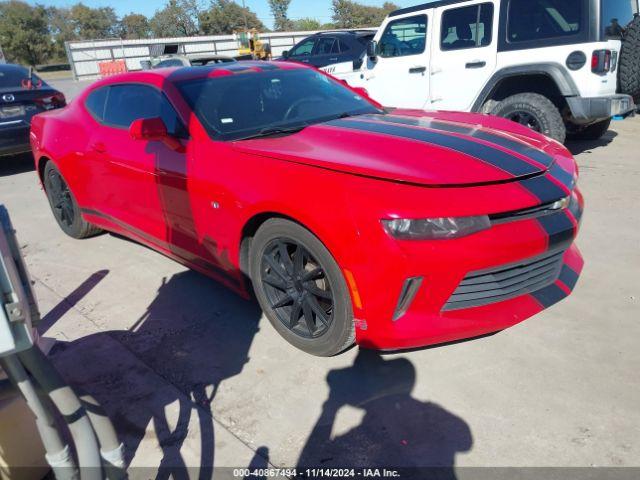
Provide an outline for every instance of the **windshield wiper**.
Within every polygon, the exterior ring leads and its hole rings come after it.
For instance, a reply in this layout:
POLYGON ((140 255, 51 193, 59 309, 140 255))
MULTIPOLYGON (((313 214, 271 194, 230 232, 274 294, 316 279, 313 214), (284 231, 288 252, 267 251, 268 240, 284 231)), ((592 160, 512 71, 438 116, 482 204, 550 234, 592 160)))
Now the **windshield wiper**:
POLYGON ((284 135, 296 133, 301 131, 306 128, 309 124, 304 124, 291 127, 266 127, 262 129, 258 132, 254 134, 238 139, 240 140, 246 140, 258 138, 264 138, 279 135, 284 135))

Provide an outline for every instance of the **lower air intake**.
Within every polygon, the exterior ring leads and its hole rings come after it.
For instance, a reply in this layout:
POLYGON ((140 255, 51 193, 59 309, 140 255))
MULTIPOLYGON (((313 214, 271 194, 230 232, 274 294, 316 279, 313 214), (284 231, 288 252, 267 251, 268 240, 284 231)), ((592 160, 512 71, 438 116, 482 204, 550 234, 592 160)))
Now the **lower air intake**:
POLYGON ((559 276, 563 263, 564 251, 557 251, 534 259, 500 268, 468 273, 443 307, 444 311, 480 306, 502 301, 539 290, 553 283, 559 276))

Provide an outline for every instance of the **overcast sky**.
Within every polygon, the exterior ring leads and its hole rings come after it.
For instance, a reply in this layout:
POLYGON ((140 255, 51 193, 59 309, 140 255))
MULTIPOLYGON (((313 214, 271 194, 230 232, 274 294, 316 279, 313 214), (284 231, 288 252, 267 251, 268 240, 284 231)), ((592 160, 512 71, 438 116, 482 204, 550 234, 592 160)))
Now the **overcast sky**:
MULTIPOLYGON (((156 10, 164 6, 165 1, 135 0, 82 0, 84 4, 91 7, 111 6, 116 10, 117 14, 121 16, 131 12, 138 13, 151 17, 156 10)), ((292 0, 289 9, 289 18, 294 19, 309 17, 318 19, 322 24, 331 21, 331 0, 292 0)), ((270 29, 273 24, 273 19, 270 12, 267 0, 246 0, 246 5, 252 9, 270 29)), ((67 6, 75 4, 79 0, 28 0, 33 4, 37 3, 47 6, 67 6)), ((426 2, 428 0, 395 0, 395 3, 403 7, 426 2)), ((359 0, 362 4, 381 6, 386 0, 359 0)), ((201 4, 205 6, 209 4, 208 0, 201 0, 201 4)), ((241 4, 243 0, 235 0, 241 4)))

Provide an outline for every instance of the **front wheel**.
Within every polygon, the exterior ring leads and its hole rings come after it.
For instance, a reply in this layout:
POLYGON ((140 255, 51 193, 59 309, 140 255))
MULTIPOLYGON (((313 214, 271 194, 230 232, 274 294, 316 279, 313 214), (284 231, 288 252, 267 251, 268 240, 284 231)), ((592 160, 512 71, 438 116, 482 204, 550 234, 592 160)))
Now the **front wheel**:
POLYGON ((566 129, 561 115, 557 107, 545 96, 535 93, 521 93, 509 97, 497 103, 489 113, 511 120, 563 143, 566 138, 566 129))
POLYGON ((250 252, 250 274, 257 299, 270 322, 282 337, 295 347, 315 356, 333 356, 345 350, 354 343, 355 333, 351 301, 347 286, 339 266, 322 242, 310 232, 298 224, 284 219, 273 219, 264 223, 257 232, 252 242, 250 252))

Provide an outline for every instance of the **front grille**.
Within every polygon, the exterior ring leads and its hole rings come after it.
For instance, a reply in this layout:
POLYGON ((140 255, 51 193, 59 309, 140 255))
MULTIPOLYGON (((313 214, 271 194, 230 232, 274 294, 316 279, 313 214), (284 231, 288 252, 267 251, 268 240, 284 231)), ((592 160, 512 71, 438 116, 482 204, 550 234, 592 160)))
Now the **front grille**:
POLYGON ((559 276, 563 263, 564 251, 556 252, 521 263, 495 269, 469 273, 463 280, 444 306, 443 310, 454 310, 485 305, 502 301, 539 290, 553 283, 559 276))

